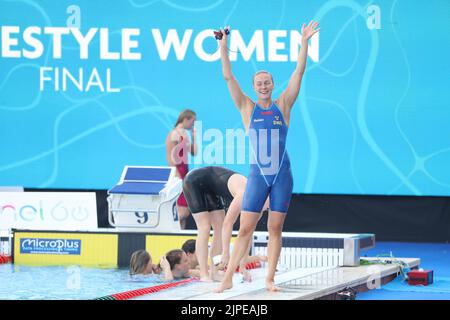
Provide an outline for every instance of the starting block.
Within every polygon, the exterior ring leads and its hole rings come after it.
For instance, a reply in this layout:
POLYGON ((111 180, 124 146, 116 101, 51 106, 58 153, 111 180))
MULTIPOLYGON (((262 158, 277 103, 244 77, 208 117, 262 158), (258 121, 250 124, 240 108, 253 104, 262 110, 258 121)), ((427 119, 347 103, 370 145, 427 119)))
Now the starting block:
POLYGON ((150 229, 154 231, 169 232, 179 231, 180 228, 176 203, 178 197, 182 191, 182 180, 175 176, 176 171, 176 167, 134 166, 125 166, 122 173, 119 183, 108 191, 108 218, 111 225, 117 228, 135 228, 150 229))

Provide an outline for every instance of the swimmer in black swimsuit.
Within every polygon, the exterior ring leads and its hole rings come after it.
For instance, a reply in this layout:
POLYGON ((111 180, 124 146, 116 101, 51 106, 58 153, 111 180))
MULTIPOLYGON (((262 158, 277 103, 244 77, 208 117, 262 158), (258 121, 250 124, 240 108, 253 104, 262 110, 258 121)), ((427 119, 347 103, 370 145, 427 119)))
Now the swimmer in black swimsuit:
MULTIPOLYGON (((224 252, 224 259, 229 258, 229 245, 231 237, 232 227, 240 213, 242 204, 243 195, 245 190, 247 179, 243 176, 231 170, 221 167, 210 166, 193 170, 186 176, 183 182, 183 189, 189 208, 192 213, 197 226, 198 232, 196 243, 196 253, 200 269, 200 279, 203 281, 210 281, 214 280, 215 274, 215 268, 211 267, 211 275, 208 271, 208 243, 211 227, 213 228, 213 240, 211 245, 210 254, 211 258, 224 252), (225 208, 228 208, 226 218, 225 216, 225 208), (221 229, 226 225, 225 232, 221 229)), ((243 258, 242 263, 242 267, 245 263, 243 258)), ((221 261, 226 264, 229 261, 221 261)), ((245 271, 245 267, 239 269, 245 271)))

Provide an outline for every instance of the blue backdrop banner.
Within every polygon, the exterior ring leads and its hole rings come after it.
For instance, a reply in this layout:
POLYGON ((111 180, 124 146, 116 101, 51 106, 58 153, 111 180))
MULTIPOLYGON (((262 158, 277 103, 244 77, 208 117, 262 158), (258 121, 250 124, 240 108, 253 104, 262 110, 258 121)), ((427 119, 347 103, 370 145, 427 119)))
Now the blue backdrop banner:
POLYGON ((420 1, 393 0, 365 1, 341 0, 330 1, 268 0, 132 0, 110 1, 0 0, 0 185, 18 185, 41 188, 110 188, 118 181, 124 165, 166 165, 165 140, 181 111, 188 107, 196 112, 199 152, 191 161, 190 168, 208 165, 222 165, 246 175, 249 167, 246 147, 233 138, 243 132, 241 117, 232 101, 221 72, 220 55, 212 30, 229 25, 232 29, 229 45, 233 71, 244 92, 253 99, 252 76, 259 69, 269 70, 273 75, 275 84, 274 99, 284 90, 295 67, 300 45, 302 24, 313 19, 320 23, 321 31, 310 40, 307 66, 300 93, 292 111, 287 145, 294 177, 294 193, 432 195, 450 195, 450 95, 449 90, 450 56, 450 2, 446 0, 420 1))

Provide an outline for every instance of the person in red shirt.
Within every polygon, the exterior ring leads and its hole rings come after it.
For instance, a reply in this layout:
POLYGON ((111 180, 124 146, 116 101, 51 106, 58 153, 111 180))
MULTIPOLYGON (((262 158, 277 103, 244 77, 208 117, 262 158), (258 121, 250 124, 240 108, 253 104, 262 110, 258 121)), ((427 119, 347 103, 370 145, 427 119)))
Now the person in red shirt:
MULTIPOLYGON (((188 163, 188 154, 195 156, 197 152, 196 136, 196 132, 194 127, 194 123, 196 119, 196 115, 194 111, 187 109, 180 113, 175 125, 174 129, 169 132, 166 139, 166 154, 167 160, 170 166, 175 166, 177 169, 177 175, 180 179, 184 179, 189 170, 188 163), (191 130, 192 140, 189 136, 188 131, 191 130)), ((177 201, 177 207, 181 230, 186 228, 186 221, 189 215, 189 211, 187 203, 183 193, 182 192, 177 201)))

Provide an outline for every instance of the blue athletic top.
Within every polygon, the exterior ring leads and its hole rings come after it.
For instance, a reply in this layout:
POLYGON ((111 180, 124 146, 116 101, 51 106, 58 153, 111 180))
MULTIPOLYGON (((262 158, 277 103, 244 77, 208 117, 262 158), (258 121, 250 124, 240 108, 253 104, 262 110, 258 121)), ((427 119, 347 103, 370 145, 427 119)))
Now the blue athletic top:
POLYGON ((268 195, 270 194, 270 207, 271 211, 287 212, 291 197, 293 184, 289 158, 286 149, 286 140, 288 128, 282 113, 278 106, 274 103, 267 109, 263 108, 256 103, 251 118, 248 132, 252 154, 250 166, 250 172, 245 193, 244 192, 243 211, 260 212, 268 195))

